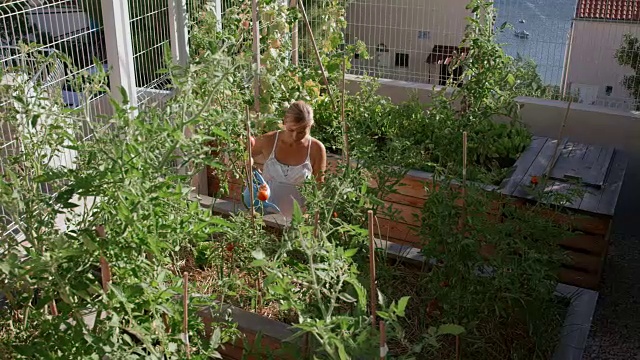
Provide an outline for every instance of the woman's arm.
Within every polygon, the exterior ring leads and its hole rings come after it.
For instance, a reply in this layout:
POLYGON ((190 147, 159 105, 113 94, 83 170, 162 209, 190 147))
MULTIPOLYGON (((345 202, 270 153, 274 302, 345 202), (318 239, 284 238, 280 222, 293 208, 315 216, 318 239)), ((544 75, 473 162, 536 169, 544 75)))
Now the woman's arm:
POLYGON ((319 141, 314 139, 316 144, 315 148, 314 160, 312 165, 313 173, 317 183, 324 183, 324 177, 327 166, 327 158, 325 146, 319 141))
POLYGON ((250 161, 250 166, 253 167, 254 161, 253 159, 254 157, 262 155, 265 147, 265 144, 270 134, 268 133, 254 138, 254 142, 252 144, 251 155, 248 160, 249 163, 250 161))

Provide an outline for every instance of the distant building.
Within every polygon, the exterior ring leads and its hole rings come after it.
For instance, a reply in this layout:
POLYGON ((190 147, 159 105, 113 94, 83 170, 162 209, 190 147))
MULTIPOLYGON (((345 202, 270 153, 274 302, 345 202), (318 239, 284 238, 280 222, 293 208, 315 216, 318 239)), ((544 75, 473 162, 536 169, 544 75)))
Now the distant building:
POLYGON ((635 101, 622 84, 624 76, 634 73, 629 67, 620 66, 614 56, 617 49, 621 46, 624 34, 631 34, 640 37, 640 0, 578 0, 575 18, 573 20, 570 41, 569 57, 566 70, 566 83, 571 90, 579 92, 580 102, 590 104, 627 110, 633 109, 635 101))
POLYGON ((361 59, 354 60, 354 70, 367 75, 424 83, 441 84, 443 75, 447 74, 446 67, 454 53, 461 55, 466 50, 458 48, 462 40, 470 11, 466 9, 469 0, 406 0, 400 1, 378 0, 352 1, 347 9, 347 42, 361 40, 367 44, 371 58, 367 60, 361 59))

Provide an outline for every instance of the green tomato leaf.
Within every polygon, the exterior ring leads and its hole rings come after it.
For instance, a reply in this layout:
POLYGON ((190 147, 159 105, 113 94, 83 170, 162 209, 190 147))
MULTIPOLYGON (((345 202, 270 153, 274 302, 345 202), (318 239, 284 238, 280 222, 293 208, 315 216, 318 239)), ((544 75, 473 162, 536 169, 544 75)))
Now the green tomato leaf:
POLYGON ((457 336, 465 332, 465 330, 462 326, 454 324, 443 324, 438 327, 437 331, 437 335, 452 335, 457 336))

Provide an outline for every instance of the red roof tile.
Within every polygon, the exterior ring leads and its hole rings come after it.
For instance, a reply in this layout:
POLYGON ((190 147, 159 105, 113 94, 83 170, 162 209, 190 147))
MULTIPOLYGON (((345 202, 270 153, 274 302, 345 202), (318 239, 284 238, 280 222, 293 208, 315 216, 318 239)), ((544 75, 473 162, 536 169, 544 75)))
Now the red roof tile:
POLYGON ((576 18, 587 19, 618 20, 640 20, 640 0, 579 0, 576 11, 576 18))

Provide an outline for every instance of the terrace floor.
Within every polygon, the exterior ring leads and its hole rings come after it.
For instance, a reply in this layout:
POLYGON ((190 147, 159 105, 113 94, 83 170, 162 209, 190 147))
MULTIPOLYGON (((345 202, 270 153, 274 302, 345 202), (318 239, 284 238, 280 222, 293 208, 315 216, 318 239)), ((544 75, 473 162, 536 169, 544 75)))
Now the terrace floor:
POLYGON ((614 219, 613 232, 603 276, 598 303, 593 320, 592 328, 584 355, 582 360, 593 359, 614 360, 625 359, 640 359, 640 223, 640 187, 640 157, 629 159, 626 175, 619 199, 614 219))

